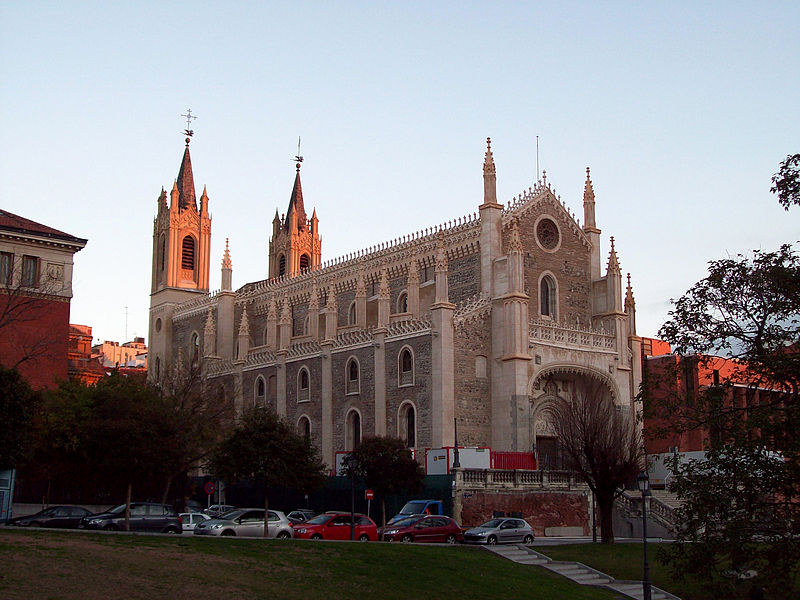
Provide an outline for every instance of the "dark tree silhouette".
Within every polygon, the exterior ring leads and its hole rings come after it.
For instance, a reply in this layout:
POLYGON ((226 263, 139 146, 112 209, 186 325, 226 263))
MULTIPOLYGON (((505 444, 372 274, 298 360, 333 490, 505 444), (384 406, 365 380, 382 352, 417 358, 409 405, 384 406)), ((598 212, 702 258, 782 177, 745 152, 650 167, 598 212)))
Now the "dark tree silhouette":
POLYGON ((15 468, 26 456, 31 445, 30 433, 39 398, 38 394, 32 390, 28 384, 15 369, 6 369, 0 365, 0 413, 3 417, 0 423, 0 469, 15 468))
POLYGON ((772 178, 772 186, 770 191, 778 196, 779 203, 788 211, 792 204, 800 205, 800 154, 788 155, 784 161, 780 164, 779 171, 772 178))

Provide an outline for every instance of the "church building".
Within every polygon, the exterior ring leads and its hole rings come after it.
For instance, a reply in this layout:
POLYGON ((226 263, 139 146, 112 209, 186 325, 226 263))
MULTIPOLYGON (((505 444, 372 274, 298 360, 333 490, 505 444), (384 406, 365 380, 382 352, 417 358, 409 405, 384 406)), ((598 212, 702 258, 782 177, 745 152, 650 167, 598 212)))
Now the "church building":
POLYGON ((624 411, 639 412, 634 399, 641 380, 641 353, 629 275, 625 286, 612 236, 607 258, 601 257, 601 232, 595 220, 595 196, 588 167, 583 197, 583 224, 562 202, 545 178, 504 205, 497 201, 495 165, 489 139, 483 161, 483 201, 472 214, 324 262, 317 211, 307 217, 302 190, 299 159, 286 215, 273 218, 266 278, 233 289, 231 256, 227 241, 222 263, 220 291, 209 293, 211 217, 205 188, 197 206, 188 142, 170 197, 161 189, 154 223, 150 330, 149 379, 159 382, 175 370, 197 366, 211 384, 222 386, 238 414, 257 406, 273 409, 313 442, 331 467, 338 453, 351 450, 367 435, 399 436, 413 450, 454 446, 456 421, 459 445, 491 447, 494 451, 537 452, 541 467, 558 468, 558 443, 552 427, 552 406, 557 397, 569 398, 578 385, 599 383, 607 397, 624 411))

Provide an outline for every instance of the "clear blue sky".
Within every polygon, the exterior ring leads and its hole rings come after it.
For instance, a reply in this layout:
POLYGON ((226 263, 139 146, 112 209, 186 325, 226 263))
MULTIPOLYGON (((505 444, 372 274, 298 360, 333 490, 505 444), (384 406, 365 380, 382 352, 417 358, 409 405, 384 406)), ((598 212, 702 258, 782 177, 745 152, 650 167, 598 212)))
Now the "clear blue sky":
POLYGON ((674 299, 705 274, 707 261, 800 238, 800 208, 786 214, 769 192, 770 178, 786 154, 800 152, 800 2, 547 3, 517 2, 14 2, 0 0, 0 207, 90 240, 76 258, 71 322, 93 325, 95 338, 123 341, 128 306, 127 338, 147 334, 153 219, 160 187, 171 188, 184 149, 180 114, 190 107, 196 116, 192 156, 198 195, 207 184, 213 218, 212 288, 219 287, 219 265, 227 236, 231 241, 235 286, 266 277, 268 237, 275 210, 285 211, 293 181, 297 136, 302 136, 304 197, 307 210, 318 210, 325 260, 475 211, 482 200, 481 164, 487 135, 492 137, 498 176, 498 195, 505 203, 536 179, 536 135, 540 140, 540 166, 570 208, 580 215, 586 165, 592 169, 604 261, 613 234, 623 271, 632 273, 640 335, 655 335, 674 299))

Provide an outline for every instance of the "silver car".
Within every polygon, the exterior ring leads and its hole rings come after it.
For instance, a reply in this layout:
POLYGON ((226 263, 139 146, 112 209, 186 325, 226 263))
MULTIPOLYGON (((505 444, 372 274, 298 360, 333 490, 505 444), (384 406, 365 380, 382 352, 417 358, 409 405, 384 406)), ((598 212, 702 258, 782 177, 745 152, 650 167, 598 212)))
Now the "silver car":
MULTIPOLYGON (((233 536, 264 537, 264 509, 247 508, 233 510, 219 517, 198 523, 192 532, 196 535, 233 536)), ((293 530, 289 521, 285 514, 279 511, 268 510, 268 536, 272 538, 287 539, 293 537, 293 530)))
POLYGON ((528 523, 522 519, 516 518, 494 518, 479 526, 468 530, 464 534, 464 543, 479 543, 492 545, 502 543, 511 543, 520 542, 526 544, 531 543, 534 539, 534 535, 532 529, 528 523))
POLYGON ((179 513, 182 520, 182 525, 183 531, 192 531, 198 523, 206 521, 213 518, 202 512, 190 512, 186 513, 179 513))

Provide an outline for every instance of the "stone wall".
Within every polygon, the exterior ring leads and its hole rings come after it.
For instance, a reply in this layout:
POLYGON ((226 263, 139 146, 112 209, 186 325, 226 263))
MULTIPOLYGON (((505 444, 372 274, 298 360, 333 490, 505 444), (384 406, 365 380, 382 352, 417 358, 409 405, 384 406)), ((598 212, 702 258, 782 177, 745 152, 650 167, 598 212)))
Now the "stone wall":
POLYGON ((489 313, 479 317, 457 322, 454 343, 455 415, 458 421, 458 440, 461 445, 472 446, 489 446, 491 442, 491 343, 489 313), (479 357, 485 357, 486 377, 477 377, 476 372, 476 363, 479 357))
POLYGON ((491 518, 494 511, 502 511, 507 515, 518 512, 532 526, 535 536, 544 537, 549 528, 582 528, 582 535, 589 535, 591 531, 589 496, 585 492, 573 491, 538 491, 501 490, 497 491, 464 491, 460 523, 464 527, 474 527, 491 518))
POLYGON ((431 384, 432 379, 431 364, 431 337, 427 335, 414 338, 386 342, 386 431, 389 436, 398 436, 398 411, 403 401, 412 401, 416 410, 416 448, 421 450, 432 445, 431 384), (404 346, 408 346, 412 349, 414 364, 414 386, 398 386, 399 354, 404 346))
POLYGON ((474 296, 480 292, 481 285, 480 276, 480 257, 477 253, 472 255, 461 257, 450 261, 448 265, 448 277, 449 299, 453 303, 458 304, 465 300, 474 296))

